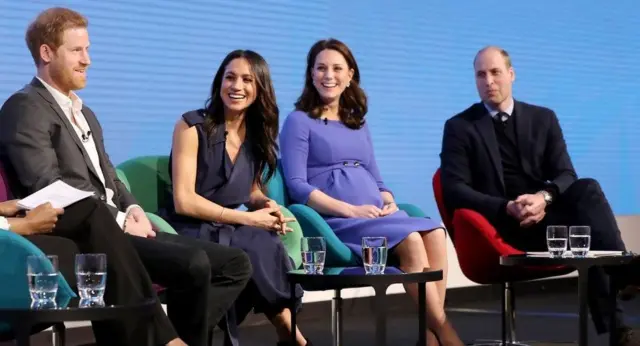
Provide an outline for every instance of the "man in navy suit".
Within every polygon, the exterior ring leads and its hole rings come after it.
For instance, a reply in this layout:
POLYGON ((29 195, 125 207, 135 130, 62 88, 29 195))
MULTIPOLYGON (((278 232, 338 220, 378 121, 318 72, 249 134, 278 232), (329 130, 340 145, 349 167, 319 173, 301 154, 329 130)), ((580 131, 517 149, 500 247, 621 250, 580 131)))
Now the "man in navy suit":
MULTIPOLYGON (((445 124, 441 156, 441 174, 444 202, 449 212, 461 208, 471 209, 480 213, 492 223, 506 242, 518 249, 526 251, 546 251, 546 225, 587 225, 591 227, 591 250, 625 250, 613 212, 598 182, 592 179, 577 179, 557 117, 550 109, 514 100, 512 90, 515 74, 508 52, 498 47, 490 46, 479 51, 474 60, 476 86, 482 102, 477 103, 451 118, 445 124)), ((602 269, 595 268, 590 272, 589 301, 592 317, 598 333, 609 332, 608 322, 612 313, 617 314, 619 328, 615 332, 620 345, 640 344, 640 338, 622 323, 621 311, 613 312, 607 305, 608 277, 602 269)))

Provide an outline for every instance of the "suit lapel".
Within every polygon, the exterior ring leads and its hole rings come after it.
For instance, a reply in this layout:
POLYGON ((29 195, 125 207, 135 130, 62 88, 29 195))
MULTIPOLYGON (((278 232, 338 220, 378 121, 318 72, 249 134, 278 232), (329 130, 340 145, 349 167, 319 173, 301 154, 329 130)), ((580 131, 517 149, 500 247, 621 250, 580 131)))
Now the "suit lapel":
POLYGON ((477 116, 474 124, 484 141, 485 146, 489 153, 490 158, 498 176, 503 191, 505 190, 502 164, 499 149, 492 118, 488 113, 481 102, 476 112, 477 116))
POLYGON ((517 141, 520 160, 523 170, 526 174, 531 175, 531 169, 530 162, 526 159, 530 157, 530 147, 529 145, 531 137, 531 126, 532 120, 529 114, 526 114, 522 109, 522 104, 519 102, 514 100, 514 109, 517 141))
POLYGON ((102 131, 99 131, 99 124, 95 115, 91 110, 91 109, 83 105, 82 112, 88 124, 93 138, 100 162, 100 165, 102 169, 106 187, 111 188, 115 193, 115 186, 112 181, 106 169, 108 167, 107 162, 108 159, 106 153, 103 143, 102 131))
POLYGON ((40 81, 36 78, 34 78, 31 83, 31 84, 44 99, 48 102, 55 113, 61 120, 67 129, 69 134, 77 145, 81 152, 83 156, 85 164, 86 164, 91 172, 99 179, 97 174, 88 154, 85 149, 73 126, 56 101, 51 94, 40 81))

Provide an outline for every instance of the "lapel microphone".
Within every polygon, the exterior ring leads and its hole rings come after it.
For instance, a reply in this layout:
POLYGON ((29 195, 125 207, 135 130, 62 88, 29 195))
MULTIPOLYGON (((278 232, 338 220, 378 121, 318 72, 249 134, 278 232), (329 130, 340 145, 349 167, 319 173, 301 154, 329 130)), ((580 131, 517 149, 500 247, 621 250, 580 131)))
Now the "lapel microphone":
POLYGON ((84 131, 81 136, 82 142, 84 143, 88 142, 91 135, 91 131, 89 130, 85 135, 84 131))
POLYGON ((328 123, 328 119, 325 117, 323 120, 325 125, 329 124, 328 123))

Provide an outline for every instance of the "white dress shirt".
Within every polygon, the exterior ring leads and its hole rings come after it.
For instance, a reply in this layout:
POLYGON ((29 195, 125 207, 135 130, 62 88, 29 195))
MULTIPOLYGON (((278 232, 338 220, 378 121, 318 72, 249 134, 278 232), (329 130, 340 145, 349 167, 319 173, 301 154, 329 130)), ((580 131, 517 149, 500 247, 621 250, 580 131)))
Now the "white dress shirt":
MULTIPOLYGON (((501 111, 494 109, 487 104, 483 103, 485 107, 491 116, 491 117, 495 119, 497 115, 497 114, 501 111)), ((510 118, 513 114, 515 102, 513 98, 511 98, 510 103, 505 112, 510 118)), ((502 121, 506 121, 506 119, 501 119, 502 121)))
MULTIPOLYGON (((106 203, 117 208, 117 205, 113 202, 114 191, 106 187, 104 174, 100 162, 99 156, 93 136, 90 133, 90 128, 82 112, 83 102, 74 92, 70 92, 70 96, 65 95, 38 77, 37 77, 51 94, 63 111, 72 125, 77 135, 80 139, 90 159, 97 174, 105 189, 106 195, 106 203)), ((122 229, 127 215, 132 208, 140 206, 134 204, 128 207, 125 212, 119 211, 115 219, 122 229)))

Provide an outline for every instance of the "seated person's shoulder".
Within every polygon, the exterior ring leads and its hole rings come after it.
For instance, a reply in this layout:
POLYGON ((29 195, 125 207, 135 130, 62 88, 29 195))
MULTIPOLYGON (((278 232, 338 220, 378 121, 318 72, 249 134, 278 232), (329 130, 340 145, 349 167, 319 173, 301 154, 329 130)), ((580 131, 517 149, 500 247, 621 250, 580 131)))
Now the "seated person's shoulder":
POLYGON ((29 106, 33 107, 37 106, 37 102, 35 102, 34 96, 26 89, 22 89, 12 94, 4 103, 1 110, 6 110, 25 107, 29 106))
POLYGON ((299 110, 294 110, 288 114, 286 118, 288 120, 298 122, 304 121, 308 119, 311 119, 307 113, 303 111, 299 110))
POLYGON ((186 124, 187 127, 195 126, 195 125, 204 123, 205 119, 205 112, 202 108, 198 110, 192 110, 182 114, 178 120, 178 124, 186 124))
POLYGON ((293 126, 295 127, 308 126, 309 122, 312 121, 312 120, 306 112, 299 110, 294 110, 287 115, 284 122, 285 126, 293 126))
POLYGON ((445 128, 454 128, 459 129, 468 127, 472 125, 474 120, 475 120, 480 116, 484 114, 484 106, 480 103, 476 103, 464 110, 450 118, 446 121, 445 128))
POLYGON ((549 108, 543 106, 535 105, 524 102, 519 101, 520 105, 520 109, 524 112, 534 115, 542 116, 546 115, 547 116, 553 116, 555 115, 554 111, 549 108))

